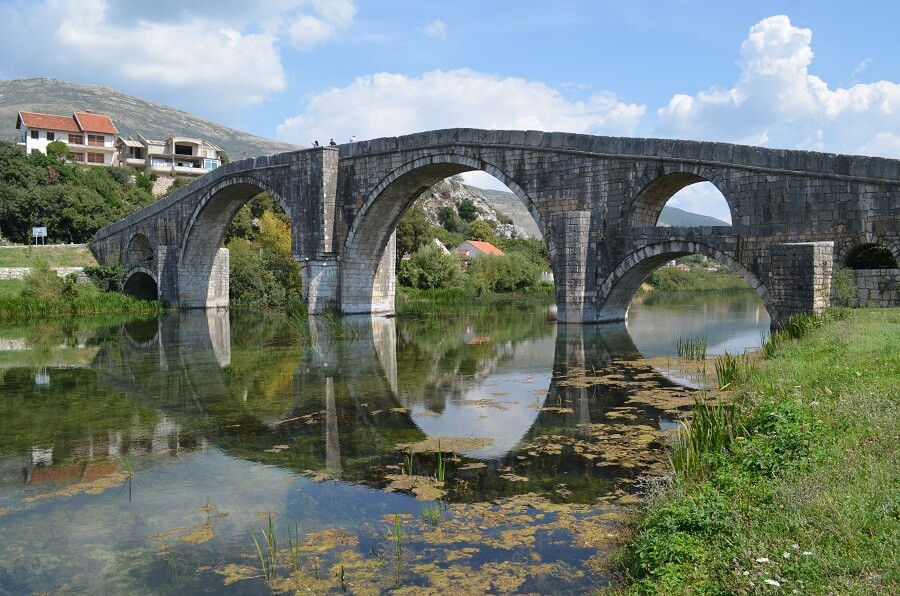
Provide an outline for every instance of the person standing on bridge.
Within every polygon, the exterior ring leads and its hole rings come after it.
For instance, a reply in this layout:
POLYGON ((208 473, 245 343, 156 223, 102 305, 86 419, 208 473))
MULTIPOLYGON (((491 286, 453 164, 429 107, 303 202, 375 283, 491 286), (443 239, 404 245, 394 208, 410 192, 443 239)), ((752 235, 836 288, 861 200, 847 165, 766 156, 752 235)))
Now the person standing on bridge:
POLYGON ((329 144, 331 146, 335 146, 338 144, 333 140, 335 139, 331 138, 329 144))

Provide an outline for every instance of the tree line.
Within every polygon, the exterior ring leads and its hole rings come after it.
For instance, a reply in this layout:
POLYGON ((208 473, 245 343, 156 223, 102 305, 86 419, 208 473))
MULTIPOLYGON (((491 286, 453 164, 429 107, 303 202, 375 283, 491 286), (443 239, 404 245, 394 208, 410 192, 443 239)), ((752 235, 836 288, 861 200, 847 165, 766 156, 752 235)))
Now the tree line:
POLYGON ((155 201, 152 193, 153 179, 148 175, 124 168, 89 166, 77 163, 67 158, 68 150, 64 143, 57 141, 48 144, 47 153, 35 152, 26 156, 13 144, 0 141, 0 237, 22 244, 31 242, 32 227, 46 227, 50 242, 82 243, 90 241, 97 230, 155 201))

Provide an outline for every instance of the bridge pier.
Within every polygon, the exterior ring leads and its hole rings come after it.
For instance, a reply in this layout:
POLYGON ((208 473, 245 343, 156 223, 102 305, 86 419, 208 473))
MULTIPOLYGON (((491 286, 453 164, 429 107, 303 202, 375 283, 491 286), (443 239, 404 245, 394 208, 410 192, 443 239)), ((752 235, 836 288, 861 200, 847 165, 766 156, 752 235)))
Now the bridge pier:
POLYGON ((299 259, 301 270, 303 295, 306 299, 307 313, 312 314, 320 314, 331 308, 337 308, 339 304, 339 293, 341 273, 340 268, 340 257, 331 254, 331 256, 313 259, 299 259))
POLYGON ((834 241, 791 243, 774 244, 771 248, 771 265, 770 280, 768 284, 771 300, 769 311, 772 326, 777 327, 784 324, 791 316, 801 314, 817 314, 822 312, 830 305, 831 283, 834 259, 834 241))
POLYGON ((555 250, 551 256, 555 282, 558 320, 565 323, 578 323, 593 322, 597 320, 596 280, 597 228, 595 219, 591 211, 566 211, 555 214, 555 250))

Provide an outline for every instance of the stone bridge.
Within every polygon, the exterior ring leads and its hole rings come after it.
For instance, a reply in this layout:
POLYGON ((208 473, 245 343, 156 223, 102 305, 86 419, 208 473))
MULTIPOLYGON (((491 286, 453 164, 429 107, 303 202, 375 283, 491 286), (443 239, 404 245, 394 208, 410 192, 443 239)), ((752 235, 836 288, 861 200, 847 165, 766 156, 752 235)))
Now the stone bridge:
MULTIPOLYGON (((648 273, 675 257, 697 252, 724 263, 746 279, 762 299, 775 325, 795 313, 816 312, 828 305, 833 265, 846 263, 859 249, 879 244, 900 261, 900 160, 771 149, 709 142, 592 136, 554 132, 448 129, 248 159, 224 165, 164 199, 97 232, 90 247, 103 265, 122 264, 127 270, 126 292, 160 299, 188 309, 228 306, 228 253, 221 245, 227 226, 244 203, 264 190, 279 202, 291 219, 293 254, 302 267, 304 298, 311 314, 334 308, 346 313, 393 313, 395 286, 395 228, 403 215, 422 192, 448 176, 475 170, 485 171, 505 184, 529 210, 549 247, 560 322, 592 322, 624 320, 631 299, 648 273), (655 227, 663 205, 681 188, 703 180, 716 185, 730 207, 733 226, 681 228, 655 227)), ((900 304, 900 270, 886 270, 876 282, 889 303, 900 304)))

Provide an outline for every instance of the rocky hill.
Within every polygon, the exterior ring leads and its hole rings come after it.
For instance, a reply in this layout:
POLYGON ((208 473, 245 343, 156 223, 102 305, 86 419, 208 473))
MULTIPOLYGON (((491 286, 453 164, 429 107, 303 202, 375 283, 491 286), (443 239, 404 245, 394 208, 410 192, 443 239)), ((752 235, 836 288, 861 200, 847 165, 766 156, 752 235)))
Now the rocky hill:
POLYGON ((147 138, 163 139, 175 135, 180 135, 208 140, 223 148, 233 160, 256 156, 296 150, 298 146, 253 135, 203 119, 193 114, 129 95, 106 87, 71 83, 52 79, 38 78, 34 79, 0 80, 0 140, 15 142, 17 134, 15 127, 18 111, 27 111, 66 115, 87 109, 110 116, 123 137, 141 132, 147 138))

